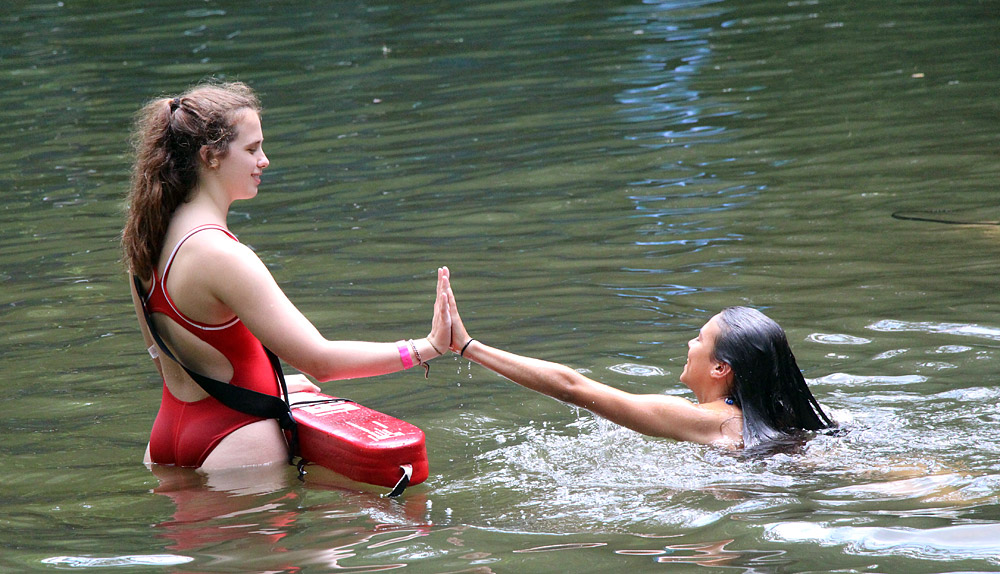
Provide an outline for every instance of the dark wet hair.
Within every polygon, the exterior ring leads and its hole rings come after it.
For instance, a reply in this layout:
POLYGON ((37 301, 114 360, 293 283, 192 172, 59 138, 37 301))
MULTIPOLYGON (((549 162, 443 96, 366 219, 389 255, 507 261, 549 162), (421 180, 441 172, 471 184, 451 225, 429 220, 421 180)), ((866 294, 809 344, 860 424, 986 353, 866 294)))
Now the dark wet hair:
POLYGON ((759 311, 745 307, 729 307, 720 312, 720 333, 715 341, 714 358, 731 366, 734 375, 730 394, 734 402, 743 412, 743 440, 745 448, 751 448, 775 441, 784 441, 800 437, 804 431, 815 431, 834 427, 835 423, 825 414, 809 389, 788 344, 785 332, 777 323, 759 311))

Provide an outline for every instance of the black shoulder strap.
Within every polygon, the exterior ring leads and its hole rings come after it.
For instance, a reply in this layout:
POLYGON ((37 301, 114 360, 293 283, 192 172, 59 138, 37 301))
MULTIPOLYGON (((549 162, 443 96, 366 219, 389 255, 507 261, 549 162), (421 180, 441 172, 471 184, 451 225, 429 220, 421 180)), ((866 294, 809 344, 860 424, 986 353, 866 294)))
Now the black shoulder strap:
POLYGON ((266 353, 278 379, 283 394, 283 398, 247 389, 219 381, 205 376, 190 369, 174 356, 159 334, 147 309, 142 285, 138 277, 132 276, 149 332, 160 349, 166 356, 180 365, 188 374, 195 381, 211 396, 227 407, 242 413, 257 417, 276 419, 282 429, 289 431, 291 435, 289 461, 293 460, 298 450, 297 425, 289 405, 287 388, 279 358, 271 351, 264 347, 266 353))

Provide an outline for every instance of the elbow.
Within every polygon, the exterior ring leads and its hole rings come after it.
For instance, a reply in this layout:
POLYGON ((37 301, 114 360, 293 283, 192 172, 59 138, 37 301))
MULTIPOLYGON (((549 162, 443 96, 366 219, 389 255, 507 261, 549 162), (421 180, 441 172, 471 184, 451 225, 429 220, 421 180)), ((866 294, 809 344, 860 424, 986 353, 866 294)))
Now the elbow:
POLYGON ((315 361, 305 360, 307 361, 295 362, 292 366, 301 372, 308 375, 319 382, 328 382, 334 380, 340 379, 335 369, 331 369, 330 365, 320 361, 315 361))
POLYGON ((586 380, 577 372, 567 367, 561 367, 554 372, 551 377, 552 383, 549 395, 558 400, 586 408, 590 407, 583 398, 583 392, 586 380))

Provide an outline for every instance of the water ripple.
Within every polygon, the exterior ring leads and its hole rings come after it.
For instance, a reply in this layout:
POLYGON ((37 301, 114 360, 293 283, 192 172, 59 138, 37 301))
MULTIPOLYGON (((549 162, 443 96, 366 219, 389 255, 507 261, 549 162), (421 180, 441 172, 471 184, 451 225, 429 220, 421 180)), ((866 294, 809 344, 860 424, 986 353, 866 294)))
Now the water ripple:
POLYGON ((654 366, 642 365, 631 363, 624 363, 608 367, 611 371, 627 375, 644 377, 657 376, 665 376, 667 373, 659 367, 654 366))
POLYGON ((813 333, 808 336, 807 340, 817 343, 835 345, 862 345, 871 343, 871 340, 864 338, 843 334, 835 334, 813 333))
POLYGON ((928 378, 918 375, 882 376, 877 375, 871 376, 867 376, 853 375, 845 373, 831 373, 831 374, 813 379, 809 381, 810 385, 820 385, 853 386, 888 385, 896 386, 903 385, 909 385, 926 382, 928 378))
POLYGON ((866 327, 872 330, 882 332, 913 332, 936 333, 977 337, 993 340, 1000 340, 1000 328, 983 326, 972 324, 924 322, 915 322, 892 320, 880 320, 866 327))

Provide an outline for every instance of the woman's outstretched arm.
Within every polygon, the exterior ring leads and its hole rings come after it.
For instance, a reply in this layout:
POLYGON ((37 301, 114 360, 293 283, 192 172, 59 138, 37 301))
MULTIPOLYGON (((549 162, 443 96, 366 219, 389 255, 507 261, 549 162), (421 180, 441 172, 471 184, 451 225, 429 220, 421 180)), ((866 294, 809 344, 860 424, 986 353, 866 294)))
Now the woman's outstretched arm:
MULTIPOLYGON (((211 231, 193 236, 185 243, 186 257, 175 260, 172 272, 175 281, 182 277, 198 278, 198 284, 206 286, 204 300, 193 299, 196 290, 181 284, 174 292, 178 307, 193 309, 217 309, 220 318, 192 317, 207 323, 220 323, 227 313, 235 313, 257 338, 291 366, 321 381, 337 380, 381 375, 402 370, 401 352, 395 342, 371 342, 355 340, 327 340, 286 296, 263 263, 252 250, 238 242, 210 236, 211 231), (211 269, 213 273, 204 273, 204 269, 211 269)), ((447 351, 450 340, 450 318, 443 290, 443 270, 439 270, 438 282, 430 332, 426 337, 413 340, 414 351, 425 362, 447 351)))
POLYGON ((715 409, 705 408, 680 397, 665 395, 639 395, 628 393, 593 380, 564 365, 520 355, 489 346, 471 337, 460 318, 449 278, 446 274, 448 303, 451 316, 452 350, 522 386, 557 399, 589 410, 602 417, 643 434, 708 444, 723 441, 722 425, 725 421, 715 409))

